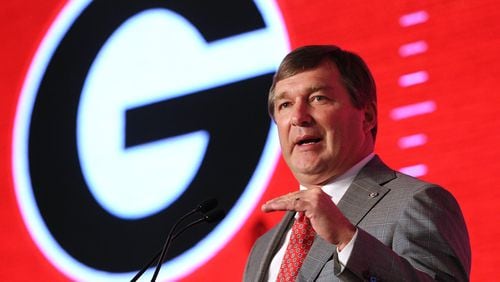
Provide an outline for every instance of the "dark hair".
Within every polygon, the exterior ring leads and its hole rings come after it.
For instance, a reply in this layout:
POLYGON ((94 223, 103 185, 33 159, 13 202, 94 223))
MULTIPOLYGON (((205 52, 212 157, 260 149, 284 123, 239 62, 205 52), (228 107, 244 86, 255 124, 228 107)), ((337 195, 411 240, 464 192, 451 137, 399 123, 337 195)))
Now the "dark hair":
MULTIPOLYGON (((295 75, 302 72, 316 68, 325 60, 332 62, 338 69, 343 83, 349 94, 354 107, 361 109, 368 105, 373 103, 376 107, 377 100, 376 95, 376 86, 372 75, 366 64, 361 57, 354 53, 342 49, 333 45, 311 45, 297 48, 287 55, 281 63, 274 77, 268 96, 268 110, 270 115, 274 120, 274 91, 277 82, 295 75)), ((377 133, 377 124, 371 131, 374 141, 377 133)))

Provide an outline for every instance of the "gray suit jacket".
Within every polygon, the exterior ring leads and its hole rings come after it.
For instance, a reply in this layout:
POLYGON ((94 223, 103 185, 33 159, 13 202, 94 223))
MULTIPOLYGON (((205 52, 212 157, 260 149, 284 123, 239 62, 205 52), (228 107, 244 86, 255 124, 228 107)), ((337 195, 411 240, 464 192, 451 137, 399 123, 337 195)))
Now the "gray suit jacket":
MULTIPOLYGON (((360 172, 337 205, 348 219, 358 227, 358 235, 348 262, 345 268, 341 273, 337 257, 336 246, 325 241, 317 235, 296 280, 298 281, 468 281, 470 272, 471 256, 468 234, 460 208, 452 195, 441 187, 422 181, 395 171, 386 166, 376 155, 360 172)), ((257 240, 249 256, 243 278, 244 282, 266 281, 270 262, 282 243, 285 234, 293 220, 294 212, 288 212, 280 223, 257 240)))

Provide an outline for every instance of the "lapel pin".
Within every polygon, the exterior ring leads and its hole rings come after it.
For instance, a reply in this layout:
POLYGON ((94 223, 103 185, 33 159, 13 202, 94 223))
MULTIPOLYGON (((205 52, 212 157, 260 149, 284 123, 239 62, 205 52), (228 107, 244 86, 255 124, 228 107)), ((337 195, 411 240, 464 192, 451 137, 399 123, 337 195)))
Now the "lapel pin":
POLYGON ((377 192, 371 192, 369 195, 370 198, 374 198, 378 196, 380 194, 377 192))

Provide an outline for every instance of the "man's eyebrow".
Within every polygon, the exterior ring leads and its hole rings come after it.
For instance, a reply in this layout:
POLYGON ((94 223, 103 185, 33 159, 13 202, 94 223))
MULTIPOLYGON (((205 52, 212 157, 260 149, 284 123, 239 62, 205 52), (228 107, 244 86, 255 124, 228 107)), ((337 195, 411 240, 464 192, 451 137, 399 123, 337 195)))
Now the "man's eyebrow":
POLYGON ((278 93, 274 96, 274 100, 276 100, 283 99, 287 92, 285 91, 278 93))
MULTIPOLYGON (((306 91, 308 95, 313 93, 327 89, 329 89, 333 88, 327 85, 317 84, 319 85, 313 85, 307 88, 306 91)), ((276 93, 274 96, 274 101, 281 99, 284 99, 288 91, 281 91, 283 92, 276 93)))
POLYGON ((310 87, 309 86, 308 92, 311 93, 312 93, 328 89, 331 89, 331 87, 326 85, 314 85, 310 87))

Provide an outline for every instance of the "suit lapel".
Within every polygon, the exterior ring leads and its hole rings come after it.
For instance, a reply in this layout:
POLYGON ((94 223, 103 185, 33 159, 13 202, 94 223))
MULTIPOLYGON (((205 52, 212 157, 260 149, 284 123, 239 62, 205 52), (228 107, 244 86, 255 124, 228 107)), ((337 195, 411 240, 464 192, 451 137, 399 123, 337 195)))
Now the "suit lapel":
POLYGON ((321 270, 328 260, 330 260, 336 248, 336 246, 327 242, 317 235, 316 235, 315 239, 307 256, 306 257, 297 277, 297 281, 313 281, 319 274, 321 270))
POLYGON ((393 171, 382 163, 378 156, 375 156, 360 172, 355 179, 337 205, 344 215, 349 219, 352 224, 357 225, 366 215, 385 195, 390 190, 382 185, 397 177, 393 171))
POLYGON ((267 277, 268 272, 271 261, 278 249, 281 245, 281 243, 285 236, 293 220, 292 220, 296 212, 287 212, 283 218, 277 226, 272 234, 270 239, 262 255, 263 255, 256 273, 258 273, 255 281, 264 281, 267 277))
MULTIPOLYGON (((357 225, 366 215, 384 196, 390 190, 382 185, 395 178, 395 172, 382 163, 378 156, 375 156, 358 174, 344 195, 339 202, 337 206, 353 225, 357 225)), ((311 281, 318 276, 321 270, 324 266, 332 257, 336 250, 336 246, 324 240, 317 235, 309 252, 299 273, 298 281, 306 280, 311 281)))

